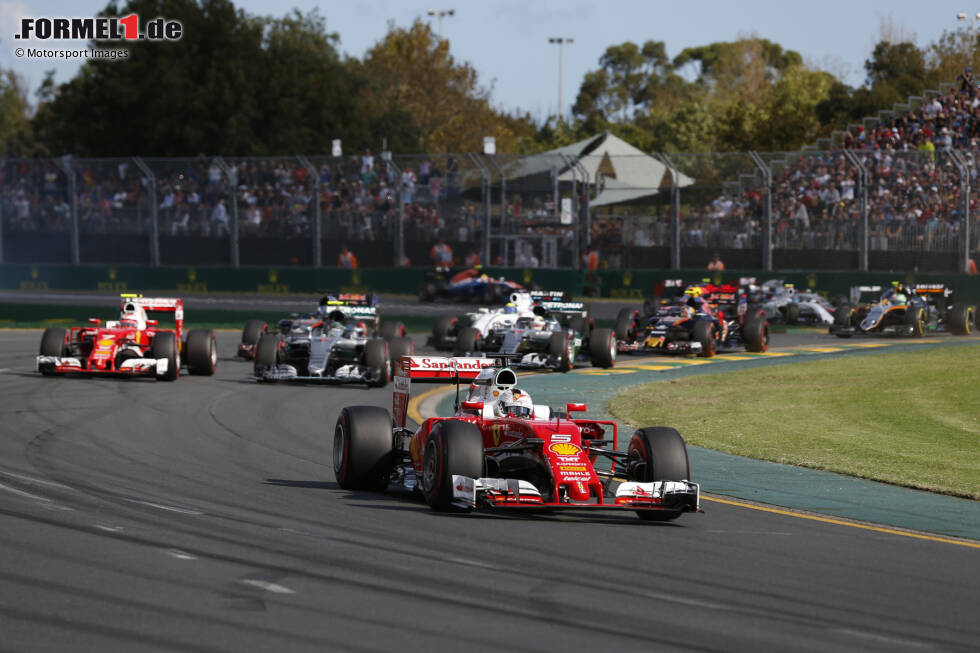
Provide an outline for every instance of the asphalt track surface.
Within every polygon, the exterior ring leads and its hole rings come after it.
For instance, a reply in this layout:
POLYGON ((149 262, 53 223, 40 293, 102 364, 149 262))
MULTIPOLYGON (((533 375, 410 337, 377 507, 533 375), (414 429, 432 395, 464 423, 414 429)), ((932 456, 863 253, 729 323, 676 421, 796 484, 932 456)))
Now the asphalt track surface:
POLYGON ((760 651, 975 651, 980 637, 975 600, 980 593, 980 548, 837 524, 718 502, 705 503, 706 514, 686 515, 668 524, 642 523, 630 513, 586 517, 557 515, 529 518, 481 514, 437 515, 410 493, 347 493, 334 484, 330 457, 334 420, 344 404, 390 405, 390 389, 258 385, 249 378, 250 364, 231 359, 238 336, 220 334, 218 374, 212 378, 182 376, 178 381, 44 378, 32 371, 38 331, 0 331, 0 614, 0 649, 16 651, 226 651, 267 650, 760 651))

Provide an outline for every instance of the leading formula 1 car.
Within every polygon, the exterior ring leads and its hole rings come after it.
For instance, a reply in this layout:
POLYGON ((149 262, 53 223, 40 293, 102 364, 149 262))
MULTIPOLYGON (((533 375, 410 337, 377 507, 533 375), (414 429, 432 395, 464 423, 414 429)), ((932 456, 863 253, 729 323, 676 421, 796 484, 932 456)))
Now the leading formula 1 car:
POLYGON ((654 310, 653 315, 645 315, 639 311, 626 308, 620 310, 615 329, 618 350, 622 353, 642 352, 668 354, 694 354, 700 357, 712 357, 716 352, 744 347, 747 352, 766 352, 769 344, 769 324, 762 310, 749 310, 745 290, 736 284, 715 284, 703 282, 689 285, 683 294, 671 300, 665 298, 659 306, 646 305, 645 310, 654 310))
POLYGON ((217 358, 214 332, 210 330, 196 329, 188 332, 186 340, 182 340, 184 312, 183 301, 177 298, 148 298, 133 294, 125 294, 120 296, 120 319, 107 321, 103 326, 100 319, 89 319, 89 326, 73 327, 69 330, 55 327, 47 328, 43 334, 39 354, 36 360, 36 369, 45 375, 75 374, 154 377, 160 380, 172 381, 177 378, 184 359, 191 374, 210 375, 215 373, 217 358), (158 319, 148 319, 150 313, 173 314, 175 325, 173 329, 160 328, 158 319))
MULTIPOLYGON (((372 386, 384 386, 390 381, 394 361, 414 352, 414 344, 410 337, 403 335, 392 335, 389 340, 381 335, 389 333, 378 326, 375 304, 371 296, 357 295, 326 296, 315 313, 280 321, 280 333, 262 335, 256 348, 254 374, 259 381, 266 382, 288 381, 334 383, 365 383, 372 386)), ((404 326, 399 323, 389 323, 395 326, 389 331, 393 334, 404 333, 404 326)))
POLYGON ((587 410, 584 403, 567 403, 562 412, 532 402, 527 395, 516 388, 517 374, 496 359, 480 358, 403 357, 395 379, 392 413, 377 406, 349 406, 343 409, 336 424, 333 445, 333 463, 336 480, 343 489, 383 490, 391 484, 420 491, 432 510, 469 512, 477 508, 525 510, 634 510, 643 520, 670 521, 685 512, 700 511, 699 485, 691 481, 685 441, 675 429, 664 427, 641 428, 632 435, 626 451, 619 451, 617 429, 615 422, 569 416, 587 410), (457 401, 460 380, 471 381, 468 393, 452 417, 425 419, 416 430, 405 427, 411 382, 457 383, 457 401), (608 470, 598 462, 609 462, 608 470))
MULTIPOLYGON (((374 336, 390 341, 394 338, 407 336, 407 329, 401 321, 382 321, 378 310, 379 298, 373 294, 359 294, 329 292, 324 292, 315 311, 303 314, 295 313, 290 317, 282 319, 277 323, 277 330, 284 335, 289 334, 293 321, 319 317, 335 311, 339 311, 343 322, 361 322, 365 332, 372 332, 374 336)), ((252 319, 245 322, 237 353, 238 357, 254 361, 258 343, 262 336, 270 332, 268 324, 262 320, 252 319)))
POLYGON ((850 302, 842 304, 836 308, 834 323, 829 326, 829 334, 845 338, 856 335, 924 336, 927 332, 948 331, 955 335, 969 335, 975 330, 976 308, 970 305, 953 302, 953 291, 943 284, 914 284, 907 286, 895 281, 886 291, 880 285, 851 287, 850 302))

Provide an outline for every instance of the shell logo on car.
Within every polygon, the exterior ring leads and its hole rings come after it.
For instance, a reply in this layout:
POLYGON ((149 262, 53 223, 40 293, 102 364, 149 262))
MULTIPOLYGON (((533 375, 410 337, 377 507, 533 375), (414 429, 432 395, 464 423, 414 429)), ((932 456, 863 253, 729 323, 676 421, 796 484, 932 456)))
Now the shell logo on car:
POLYGON ((582 450, 576 444, 562 442, 560 443, 555 443, 550 445, 549 450, 558 455, 565 455, 567 456, 579 454, 582 450))
POLYGON ((114 339, 106 337, 99 340, 98 346, 104 348, 108 347, 111 348, 114 344, 114 339))

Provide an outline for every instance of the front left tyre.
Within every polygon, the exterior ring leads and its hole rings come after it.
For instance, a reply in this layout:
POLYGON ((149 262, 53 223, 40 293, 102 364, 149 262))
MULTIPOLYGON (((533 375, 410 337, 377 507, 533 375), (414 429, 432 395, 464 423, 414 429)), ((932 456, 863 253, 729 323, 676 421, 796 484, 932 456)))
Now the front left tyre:
POLYGON ((427 503, 433 511, 447 511, 453 509, 467 511, 471 509, 453 506, 453 476, 458 475, 476 479, 483 475, 484 454, 482 434, 477 426, 467 422, 456 420, 444 420, 435 423, 430 433, 423 452, 421 488, 427 503))
POLYGON ((166 373, 157 376, 158 379, 166 381, 173 381, 178 378, 180 365, 180 351, 175 333, 171 332, 159 332, 154 336, 151 348, 151 357, 157 359, 166 359, 168 362, 166 373))
MULTIPOLYGON (((637 430, 632 436, 628 449, 627 475, 629 480, 644 483, 662 481, 681 481, 690 480, 690 469, 686 445, 681 435, 675 429, 667 427, 648 427, 637 430)), ((654 511, 650 510, 636 511, 641 519, 651 521, 669 521, 677 518, 683 511, 675 510, 654 511)))
POLYGON ((393 435, 391 417, 387 410, 374 406, 350 406, 343 409, 336 423, 333 444, 333 466, 335 478, 340 487, 347 490, 384 490, 388 483, 392 466, 393 435))
MULTIPOLYGON (((43 333, 40 345, 39 353, 43 356, 51 356, 60 357, 64 356, 65 348, 66 330, 61 328, 49 327, 43 333)), ((41 369, 43 375, 50 375, 54 374, 53 367, 41 369)))

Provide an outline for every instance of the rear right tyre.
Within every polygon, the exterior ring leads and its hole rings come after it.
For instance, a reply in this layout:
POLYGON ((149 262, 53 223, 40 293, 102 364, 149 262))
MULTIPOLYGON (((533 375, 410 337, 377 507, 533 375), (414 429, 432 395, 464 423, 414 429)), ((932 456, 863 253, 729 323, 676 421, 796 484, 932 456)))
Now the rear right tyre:
POLYGON ((950 331, 955 335, 968 335, 972 333, 975 328, 975 308, 971 306, 959 304, 955 304, 950 310, 949 320, 950 326, 950 331))
POLYGON ((193 375, 205 375, 210 376, 215 373, 217 357, 215 336, 212 330, 196 329, 190 331, 187 336, 186 347, 187 364, 189 373, 193 375))
POLYGON ((764 315, 755 314, 746 317, 742 330, 743 340, 745 345, 746 351, 758 353, 762 353, 767 351, 769 343, 769 328, 768 321, 764 315))
POLYGON ((458 319, 452 316, 438 316, 433 327, 433 346, 438 350, 447 350, 452 348, 452 344, 448 341, 458 319))
POLYGON ((589 349, 592 365, 601 368, 610 368, 614 366, 617 354, 617 337, 611 329, 605 328, 598 328, 592 330, 589 342, 589 349))
POLYGON ((696 321, 694 328, 693 335, 693 339, 701 344, 701 352, 697 355, 700 357, 712 357, 715 353, 715 326, 713 322, 707 319, 696 321))
POLYGON ((630 331, 634 320, 634 312, 632 308, 624 307, 618 312, 614 330, 616 338, 620 340, 628 340, 630 331))

